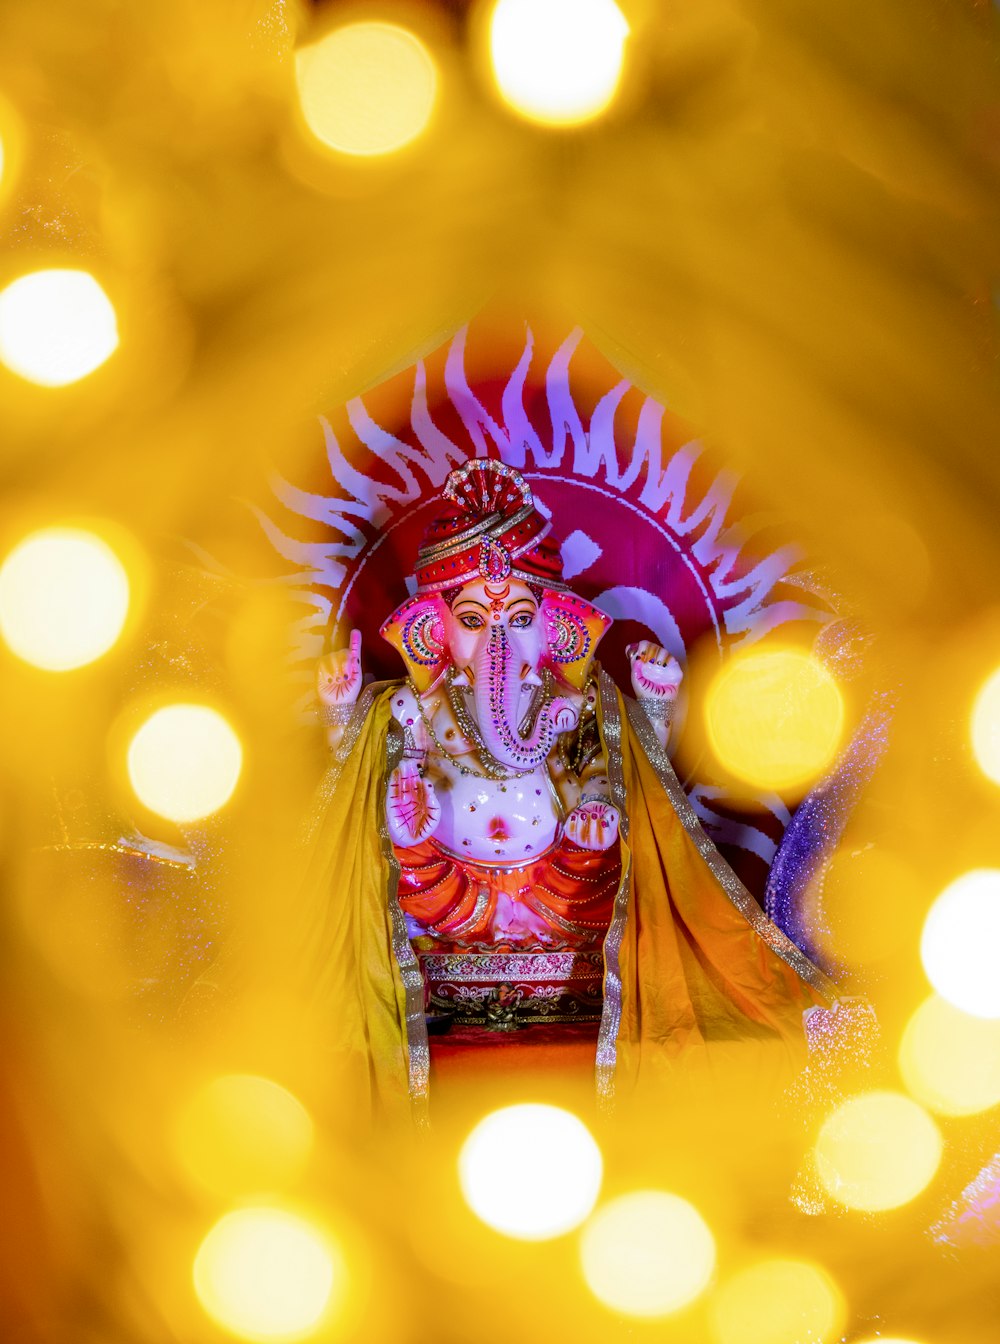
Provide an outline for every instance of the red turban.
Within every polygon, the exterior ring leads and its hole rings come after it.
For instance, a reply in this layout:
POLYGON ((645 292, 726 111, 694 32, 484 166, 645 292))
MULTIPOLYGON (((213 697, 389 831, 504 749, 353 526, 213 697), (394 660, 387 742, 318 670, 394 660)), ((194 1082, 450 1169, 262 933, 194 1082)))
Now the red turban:
POLYGON ((549 588, 562 588, 562 565, 558 548, 546 538, 552 524, 534 505, 531 489, 517 470, 497 460, 476 458, 450 473, 444 489, 445 504, 425 533, 416 559, 417 592, 443 591, 479 578, 500 584, 510 577, 549 588))

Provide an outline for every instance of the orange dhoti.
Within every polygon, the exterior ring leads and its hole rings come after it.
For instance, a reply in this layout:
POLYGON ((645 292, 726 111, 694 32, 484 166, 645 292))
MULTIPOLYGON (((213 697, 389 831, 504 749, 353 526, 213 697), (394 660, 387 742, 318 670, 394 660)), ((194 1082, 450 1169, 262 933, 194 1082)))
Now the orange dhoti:
POLYGON ((399 902, 415 937, 426 930, 440 950, 574 948, 600 944, 609 926, 621 875, 621 855, 618 841, 607 851, 589 851, 564 838, 530 864, 514 868, 475 863, 441 848, 431 839, 411 848, 394 848, 400 867, 399 902))

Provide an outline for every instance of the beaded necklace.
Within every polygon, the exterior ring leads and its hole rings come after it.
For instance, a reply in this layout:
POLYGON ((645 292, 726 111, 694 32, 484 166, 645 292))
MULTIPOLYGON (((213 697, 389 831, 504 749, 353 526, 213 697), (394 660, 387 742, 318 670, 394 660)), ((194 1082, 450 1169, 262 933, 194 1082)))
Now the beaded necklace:
MULTIPOLYGON (((467 739, 473 743, 482 771, 466 765, 460 759, 447 749, 438 736, 425 710, 419 693, 411 678, 408 683, 416 701, 419 716, 437 750, 464 776, 499 781, 505 781, 531 774, 536 767, 526 770, 509 769, 494 758, 488 750, 480 732, 453 684, 454 669, 447 674, 447 691, 448 701, 460 730, 467 739)), ((542 700, 538 707, 538 713, 552 698, 552 677, 547 671, 543 675, 542 700)))
MULTIPOLYGON (((465 736, 474 743, 481 762, 486 769, 491 769, 504 773, 496 777, 512 778, 531 773, 538 766, 532 766, 527 769, 510 771, 488 751, 479 728, 469 713, 463 699, 454 685, 455 672, 451 670, 447 675, 447 691, 449 702, 459 727, 465 736)), ((553 697, 553 679, 546 669, 543 673, 541 693, 537 703, 532 706, 534 710, 533 719, 536 719, 553 697)))

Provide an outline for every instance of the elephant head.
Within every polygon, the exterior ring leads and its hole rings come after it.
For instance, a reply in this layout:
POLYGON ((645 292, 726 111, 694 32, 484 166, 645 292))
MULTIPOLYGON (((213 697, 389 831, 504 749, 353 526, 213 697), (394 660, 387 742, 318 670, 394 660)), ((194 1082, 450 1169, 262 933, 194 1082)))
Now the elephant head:
POLYGON ((598 640, 610 624, 610 619, 573 594, 541 590, 518 579, 495 585, 479 578, 446 595, 417 596, 404 604, 382 628, 382 635, 400 651, 418 691, 428 689, 449 672, 454 686, 466 692, 471 710, 489 753, 500 763, 512 769, 531 769, 547 756, 555 736, 576 726, 583 684, 598 640), (554 694, 534 713, 547 670, 554 694))
POLYGON ((598 640, 612 622, 604 614, 563 588, 558 550, 545 538, 550 526, 534 505, 529 488, 516 471, 497 462, 477 459, 451 474, 444 495, 455 502, 432 524, 417 559, 417 594, 402 605, 382 628, 382 635, 401 653, 418 692, 429 689, 446 674, 466 702, 489 753, 502 765, 515 770, 531 770, 547 756, 555 736, 576 726, 582 690, 598 640))

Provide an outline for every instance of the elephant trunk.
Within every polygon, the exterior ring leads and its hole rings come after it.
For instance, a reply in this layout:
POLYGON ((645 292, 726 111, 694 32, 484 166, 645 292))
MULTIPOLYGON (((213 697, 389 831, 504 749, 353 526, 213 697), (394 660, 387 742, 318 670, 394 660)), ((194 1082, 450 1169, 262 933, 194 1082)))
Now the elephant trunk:
POLYGON ((478 725, 488 752, 503 766, 516 770, 528 771, 539 765, 548 756, 556 729, 552 719, 552 705, 544 705, 527 736, 523 738, 517 729, 522 717, 520 668, 504 627, 497 625, 482 644, 475 663, 474 700, 478 725))

